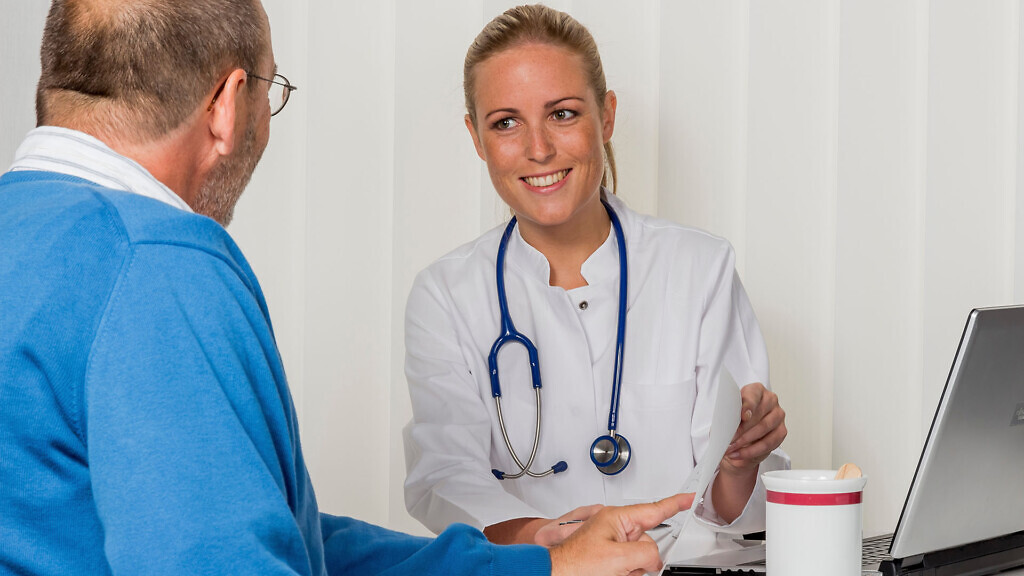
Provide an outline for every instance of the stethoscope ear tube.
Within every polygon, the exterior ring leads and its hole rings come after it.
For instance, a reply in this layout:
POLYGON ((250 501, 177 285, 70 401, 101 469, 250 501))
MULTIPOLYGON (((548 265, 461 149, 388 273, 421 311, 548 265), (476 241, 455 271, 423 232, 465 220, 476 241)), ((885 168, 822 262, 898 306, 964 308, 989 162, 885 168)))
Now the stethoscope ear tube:
POLYGON ((500 396, 495 396, 495 400, 502 436, 515 464, 520 468, 520 472, 513 474, 508 474, 496 469, 491 470, 492 474, 499 480, 514 479, 527 475, 531 477, 538 478, 561 472, 567 470, 567 465, 564 461, 560 461, 544 472, 536 473, 530 469, 536 456, 539 443, 541 418, 541 407, 540 388, 538 385, 535 389, 537 412, 533 446, 528 461, 524 465, 512 446, 506 430, 501 409, 500 396))
MULTIPOLYGON (((538 478, 568 470, 565 461, 560 461, 544 472, 536 473, 530 469, 536 456, 539 443, 541 422, 541 379, 537 349, 527 337, 515 329, 509 313, 504 282, 504 263, 506 250, 517 220, 513 217, 503 232, 498 248, 496 262, 496 279, 501 327, 501 334, 492 346, 488 358, 492 395, 495 400, 501 434, 508 450, 520 471, 514 474, 508 474, 496 469, 490 471, 499 480, 514 479, 526 476, 538 478), (530 456, 524 465, 511 444, 504 421, 501 408, 501 393, 497 362, 497 357, 501 347, 509 341, 518 342, 526 348, 531 366, 531 376, 536 398, 536 422, 534 440, 530 456)), ((619 306, 617 322, 616 347, 608 427, 609 434, 598 437, 591 446, 591 459, 599 471, 607 475, 619 474, 628 464, 631 457, 631 446, 624 437, 615 433, 616 429, 621 387, 628 287, 628 274, 627 255, 624 234, 619 218, 603 196, 601 201, 607 212, 615 232, 620 266, 619 306)))
POLYGON ((504 261, 508 240, 516 224, 516 220, 514 216, 504 231, 498 250, 496 266, 496 276, 502 333, 492 346, 488 359, 492 392, 496 407, 500 428, 504 442, 516 465, 521 469, 517 473, 509 474, 496 469, 490 471, 499 480, 520 478, 525 475, 538 478, 562 472, 568 468, 564 461, 560 461, 546 471, 540 473, 532 472, 531 467, 537 454, 541 429, 541 379, 538 354, 536 347, 526 336, 516 330, 509 314, 504 283, 504 261), (516 342, 522 345, 527 351, 531 367, 531 377, 536 399, 536 421, 533 446, 529 458, 524 465, 511 443, 506 428, 501 407, 501 394, 499 372, 497 364, 497 357, 501 347, 509 342, 516 342))

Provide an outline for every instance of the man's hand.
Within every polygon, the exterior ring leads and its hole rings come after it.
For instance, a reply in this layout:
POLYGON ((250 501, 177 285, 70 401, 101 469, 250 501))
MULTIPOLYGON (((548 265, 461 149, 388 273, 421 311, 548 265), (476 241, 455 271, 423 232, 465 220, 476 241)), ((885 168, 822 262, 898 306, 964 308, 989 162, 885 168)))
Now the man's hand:
POLYGON ((690 507, 694 498, 694 494, 678 494, 654 503, 619 507, 605 507, 598 510, 561 544, 550 549, 552 565, 552 576, 638 576, 648 572, 658 572, 662 566, 657 546, 645 532, 655 527, 666 519, 690 507))

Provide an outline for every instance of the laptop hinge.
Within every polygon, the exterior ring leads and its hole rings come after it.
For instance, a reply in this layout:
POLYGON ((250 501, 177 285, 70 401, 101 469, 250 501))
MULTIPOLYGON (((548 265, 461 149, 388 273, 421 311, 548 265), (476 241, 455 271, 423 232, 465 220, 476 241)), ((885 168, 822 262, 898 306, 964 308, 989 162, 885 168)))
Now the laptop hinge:
POLYGON ((881 562, 879 570, 886 576, 984 576, 1015 567, 1024 566, 1024 531, 992 539, 907 558, 881 562))

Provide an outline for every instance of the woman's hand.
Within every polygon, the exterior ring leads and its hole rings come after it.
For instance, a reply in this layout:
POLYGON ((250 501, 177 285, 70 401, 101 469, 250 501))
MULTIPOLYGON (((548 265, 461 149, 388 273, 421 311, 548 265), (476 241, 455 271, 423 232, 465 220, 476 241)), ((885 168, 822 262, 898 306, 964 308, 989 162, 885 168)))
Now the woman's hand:
POLYGON ((779 404, 777 395, 767 389, 760 383, 751 383, 741 389, 741 420, 733 439, 720 463, 719 472, 712 487, 712 497, 717 514, 725 521, 731 523, 741 514, 748 501, 756 483, 759 464, 766 459, 771 452, 780 446, 787 434, 784 411, 779 404))
POLYGON ((601 503, 587 506, 580 507, 556 519, 550 520, 538 529, 534 537, 534 543, 548 547, 560 544, 571 535, 589 519, 604 507, 601 503))
POLYGON ((587 520, 605 506, 598 504, 594 504, 577 508, 556 519, 538 518, 515 518, 485 527, 483 531, 490 542, 497 544, 537 544, 548 547, 554 546, 562 542, 572 534, 587 520))
POLYGON ((771 452, 780 446, 788 433, 785 423, 785 413, 779 404, 777 395, 759 383, 745 385, 741 390, 741 421, 722 461, 722 468, 734 472, 755 471, 759 464, 766 459, 771 452))

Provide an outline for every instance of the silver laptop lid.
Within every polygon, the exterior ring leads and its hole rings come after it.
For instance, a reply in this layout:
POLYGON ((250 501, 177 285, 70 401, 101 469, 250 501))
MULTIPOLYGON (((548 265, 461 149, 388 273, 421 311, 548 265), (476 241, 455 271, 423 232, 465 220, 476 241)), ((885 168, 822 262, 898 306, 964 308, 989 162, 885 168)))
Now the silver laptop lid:
POLYGON ((893 557, 902 558, 948 548, 1024 530, 1024 306, 976 309, 970 314, 894 535, 891 553, 893 557))

